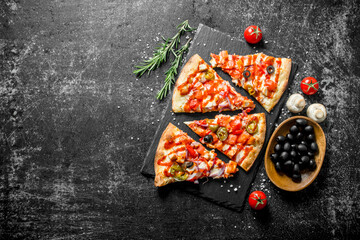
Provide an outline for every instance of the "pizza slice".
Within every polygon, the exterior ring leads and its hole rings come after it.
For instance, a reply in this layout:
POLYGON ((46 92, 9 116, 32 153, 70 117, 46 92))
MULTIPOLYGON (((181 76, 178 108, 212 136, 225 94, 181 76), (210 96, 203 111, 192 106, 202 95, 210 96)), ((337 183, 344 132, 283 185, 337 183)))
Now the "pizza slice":
POLYGON ((201 137, 200 142, 207 145, 207 147, 216 149, 223 153, 245 170, 248 171, 251 167, 256 159, 264 143, 266 130, 266 118, 264 113, 253 114, 249 115, 244 112, 243 113, 232 116, 222 114, 215 116, 215 119, 209 119, 190 121, 185 123, 194 132, 201 137))
POLYGON ((188 112, 186 113, 201 112, 220 111, 246 109, 249 111, 256 107, 253 101, 236 92, 236 91, 230 84, 230 83, 224 80, 197 54, 190 58, 183 68, 176 82, 172 100, 172 106, 173 112, 188 112))
POLYGON ((200 143, 195 141, 182 131, 172 124, 170 122, 162 135, 159 142, 155 156, 154 165, 156 175, 155 178, 155 186, 160 187, 174 182, 187 181, 198 183, 198 179, 206 177, 217 178, 228 178, 238 171, 236 162, 232 161, 226 163, 217 158, 214 150, 210 151, 206 150, 200 143))
POLYGON ((259 103, 269 112, 270 112, 280 99, 287 87, 289 77, 291 69, 291 59, 285 58, 277 58, 260 53, 246 56, 233 55, 229 55, 227 51, 221 51, 219 55, 211 54, 212 59, 210 61, 212 67, 219 67, 231 76, 233 82, 237 85, 244 88, 250 95, 254 96, 259 103))

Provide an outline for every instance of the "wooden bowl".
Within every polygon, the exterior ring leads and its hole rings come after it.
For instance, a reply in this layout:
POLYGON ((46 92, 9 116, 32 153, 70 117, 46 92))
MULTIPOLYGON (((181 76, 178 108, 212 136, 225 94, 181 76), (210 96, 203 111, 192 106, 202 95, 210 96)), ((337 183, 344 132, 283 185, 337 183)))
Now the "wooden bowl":
POLYGON ((294 192, 299 191, 307 187, 314 181, 318 174, 321 168, 324 159, 326 147, 326 140, 325 135, 320 125, 313 120, 307 117, 301 116, 294 116, 282 122, 276 129, 272 135, 270 139, 266 150, 265 157, 265 167, 267 175, 274 185, 281 189, 294 192), (270 158, 270 154, 274 153, 274 147, 276 144, 276 137, 280 135, 284 136, 288 133, 291 126, 295 123, 296 119, 300 119, 301 118, 306 119, 309 125, 313 126, 317 145, 318 145, 318 153, 314 156, 317 165, 316 169, 312 171, 308 169, 301 171, 301 182, 295 182, 288 176, 282 172, 277 172, 274 164, 270 158))

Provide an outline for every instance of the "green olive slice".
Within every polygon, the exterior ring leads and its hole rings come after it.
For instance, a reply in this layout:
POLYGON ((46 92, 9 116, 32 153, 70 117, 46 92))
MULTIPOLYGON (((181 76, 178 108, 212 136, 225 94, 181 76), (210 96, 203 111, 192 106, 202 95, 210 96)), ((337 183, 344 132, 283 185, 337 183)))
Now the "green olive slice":
POLYGON ((226 140, 228 136, 228 132, 226 128, 224 127, 220 127, 217 131, 217 133, 216 134, 220 141, 224 141, 226 140))
POLYGON ((218 130, 219 126, 217 125, 209 125, 209 129, 214 133, 218 130))

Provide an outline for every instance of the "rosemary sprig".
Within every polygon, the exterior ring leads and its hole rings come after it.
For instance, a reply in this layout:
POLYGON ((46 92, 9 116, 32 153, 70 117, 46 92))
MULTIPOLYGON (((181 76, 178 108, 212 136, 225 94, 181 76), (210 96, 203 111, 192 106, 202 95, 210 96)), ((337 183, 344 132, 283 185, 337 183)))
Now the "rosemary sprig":
POLYGON ((171 66, 165 73, 166 77, 165 79, 165 83, 161 90, 157 93, 157 99, 160 100, 167 96, 168 93, 171 89, 172 84, 175 82, 175 76, 176 78, 178 68, 182 60, 183 56, 183 55, 188 49, 190 45, 191 37, 186 43, 186 44, 176 51, 172 50, 173 55, 174 53, 175 58, 171 66))
POLYGON ((139 77, 141 77, 147 71, 149 75, 150 71, 152 71, 158 68, 162 63, 166 62, 168 56, 170 52, 174 52, 174 45, 177 50, 177 47, 180 42, 180 38, 183 33, 195 30, 195 28, 191 28, 188 22, 188 20, 186 20, 177 26, 178 31, 176 35, 175 35, 171 38, 166 39, 162 37, 165 42, 161 44, 161 46, 156 48, 156 49, 153 54, 153 57, 143 61, 140 65, 134 67, 137 69, 132 72, 139 77))

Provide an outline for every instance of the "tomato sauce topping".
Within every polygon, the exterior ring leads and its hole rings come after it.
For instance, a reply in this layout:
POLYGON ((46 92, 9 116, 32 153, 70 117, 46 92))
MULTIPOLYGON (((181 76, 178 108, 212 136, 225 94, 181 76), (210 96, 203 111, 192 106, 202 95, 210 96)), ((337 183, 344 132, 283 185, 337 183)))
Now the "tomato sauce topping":
POLYGON ((279 77, 280 76, 281 58, 276 58, 262 54, 257 54, 244 56, 234 55, 228 55, 227 51, 222 51, 219 55, 211 54, 211 56, 222 70, 229 74, 232 78, 238 81, 238 85, 242 86, 245 89, 250 92, 252 87, 255 91, 254 96, 258 101, 262 98, 260 94, 266 95, 267 98, 272 98, 277 88, 279 77), (275 69, 275 77, 273 81, 271 78, 272 74, 268 74, 267 67, 272 65, 275 69), (248 71, 252 74, 247 78, 243 77, 243 73, 246 69, 248 71), (262 87, 262 83, 264 83, 263 86, 268 90, 264 93, 265 92, 260 93, 259 89, 262 87), (260 60, 256 61, 259 56, 260 56, 260 60), (261 79, 263 75, 266 79, 261 79))
MULTIPOLYGON (((185 82, 178 86, 178 89, 181 95, 189 95, 189 98, 187 102, 184 106, 184 110, 187 112, 202 112, 211 110, 221 111, 225 109, 232 109, 233 106, 240 107, 246 98, 242 96, 236 92, 223 80, 222 80, 214 70, 210 68, 204 71, 199 71, 199 66, 205 63, 202 59, 197 69, 191 74, 190 74, 185 82), (210 79, 206 79, 206 74, 210 72, 214 77, 210 79)), ((230 63, 231 68, 234 68, 235 62, 230 63)), ((218 59, 220 60, 220 56, 218 59)))

